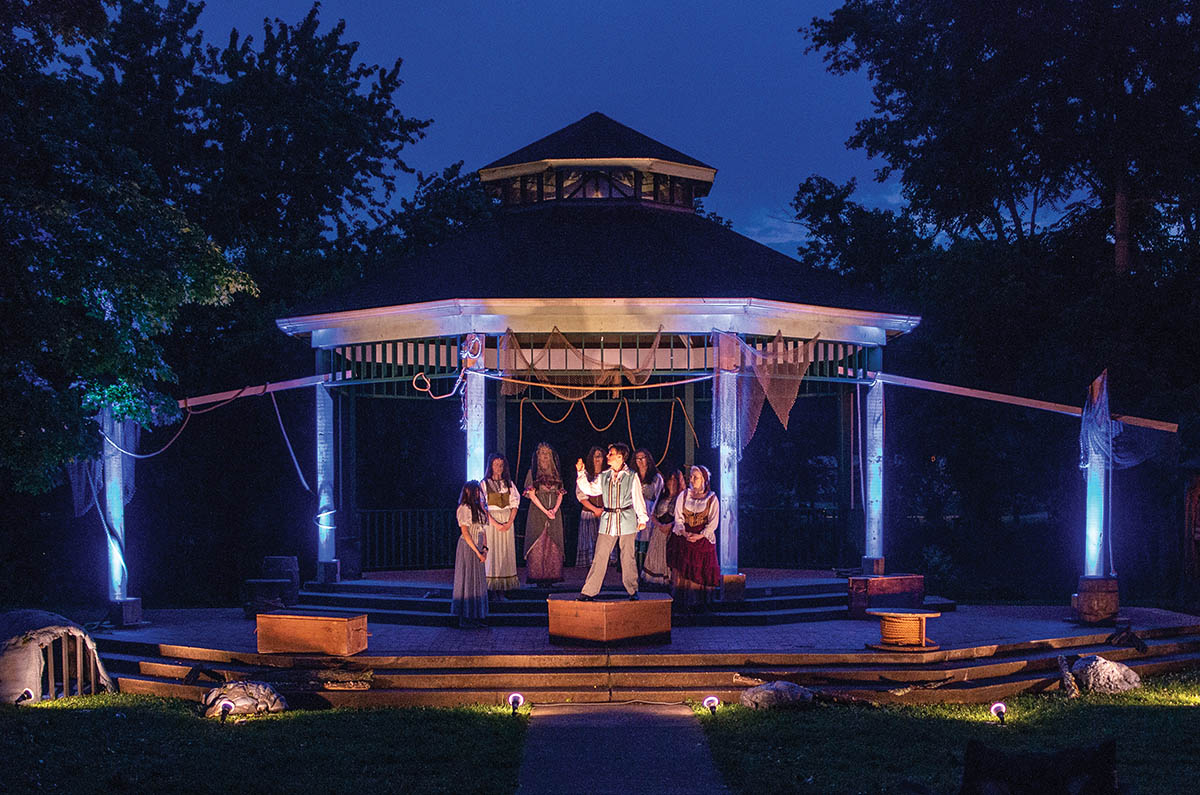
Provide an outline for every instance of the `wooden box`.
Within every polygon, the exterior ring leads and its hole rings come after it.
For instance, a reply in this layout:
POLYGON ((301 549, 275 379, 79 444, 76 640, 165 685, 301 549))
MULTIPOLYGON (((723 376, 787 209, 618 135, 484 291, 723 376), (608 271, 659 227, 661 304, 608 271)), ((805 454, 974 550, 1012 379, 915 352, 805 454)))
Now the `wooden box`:
POLYGON ((368 643, 367 615, 342 616, 272 612, 257 615, 257 648, 259 653, 315 653, 344 656, 355 654, 366 650, 368 643))
POLYGON ((626 641, 669 642, 671 626, 671 597, 661 594, 641 594, 639 601, 597 599, 589 602, 577 601, 574 594, 551 594, 548 599, 549 634, 552 643, 603 644, 626 641))
POLYGON ((745 599, 746 579, 746 575, 742 573, 731 575, 723 575, 720 597, 720 601, 728 603, 737 602, 741 602, 745 599))
POLYGON ((848 586, 848 610, 851 618, 867 618, 866 611, 871 608, 921 608, 924 602, 925 592, 923 575, 911 574, 896 574, 892 575, 850 576, 848 586))

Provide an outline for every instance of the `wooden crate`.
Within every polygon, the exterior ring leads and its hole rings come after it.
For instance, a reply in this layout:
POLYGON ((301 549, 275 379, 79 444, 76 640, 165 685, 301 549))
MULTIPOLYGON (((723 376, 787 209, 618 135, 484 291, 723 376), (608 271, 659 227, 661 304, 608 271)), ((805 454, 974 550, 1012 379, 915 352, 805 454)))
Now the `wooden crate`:
POLYGON ((671 626, 671 597, 660 594, 643 594, 638 601, 597 599, 589 602, 576 601, 575 594, 552 594, 548 599, 548 612, 550 641, 557 643, 594 643, 599 644, 634 640, 656 642, 669 642, 671 626))
POLYGON ((317 653, 344 656, 356 654, 367 649, 368 641, 367 618, 366 614, 349 616, 298 614, 284 612, 261 613, 257 617, 257 648, 259 653, 317 653))

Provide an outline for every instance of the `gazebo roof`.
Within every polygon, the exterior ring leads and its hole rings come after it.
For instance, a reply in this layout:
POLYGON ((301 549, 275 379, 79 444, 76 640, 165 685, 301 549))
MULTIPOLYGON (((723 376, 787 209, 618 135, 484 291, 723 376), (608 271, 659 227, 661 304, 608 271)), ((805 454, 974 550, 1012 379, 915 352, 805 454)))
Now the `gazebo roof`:
POLYGON ((614 120, 599 112, 594 112, 579 120, 483 167, 481 172, 519 164, 549 160, 622 159, 648 158, 667 161, 707 169, 713 169, 704 163, 614 120))

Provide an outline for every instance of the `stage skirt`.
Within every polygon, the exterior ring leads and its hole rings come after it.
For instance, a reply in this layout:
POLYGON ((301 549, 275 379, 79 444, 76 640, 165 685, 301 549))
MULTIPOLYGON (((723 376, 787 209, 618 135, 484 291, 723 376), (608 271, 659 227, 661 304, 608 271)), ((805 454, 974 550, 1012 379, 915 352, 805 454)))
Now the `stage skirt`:
POLYGON ((562 581, 562 572, 563 552, 555 543, 551 533, 543 532, 529 548, 526 553, 527 581, 535 583, 550 583, 562 581))
POLYGON ((682 577, 703 586, 714 587, 721 585, 720 569, 715 545, 704 537, 694 543, 687 541, 679 535, 679 565, 675 571, 682 577))
MULTIPOLYGON (((482 623, 488 616, 487 582, 484 563, 480 561, 466 539, 460 536, 457 544, 451 607, 451 615, 458 616, 461 627, 482 623)), ((486 545, 485 534, 482 529, 478 532, 476 543, 481 548, 486 545)))
MULTIPOLYGON (((515 533, 511 528, 506 531, 500 531, 488 523, 486 530, 487 545, 489 549, 486 562, 487 588, 491 591, 505 591, 515 589, 519 587, 515 554, 515 533)), ((498 521, 508 521, 506 517, 498 521)))
POLYGON ((589 511, 582 511, 579 524, 577 549, 575 563, 575 567, 590 567, 593 559, 599 528, 599 518, 589 511))
POLYGON ((666 526, 667 533, 662 532, 664 526, 652 521, 653 531, 641 574, 642 582, 664 585, 669 582, 669 571, 667 563, 667 549, 669 538, 674 537, 670 530, 670 525, 666 526))

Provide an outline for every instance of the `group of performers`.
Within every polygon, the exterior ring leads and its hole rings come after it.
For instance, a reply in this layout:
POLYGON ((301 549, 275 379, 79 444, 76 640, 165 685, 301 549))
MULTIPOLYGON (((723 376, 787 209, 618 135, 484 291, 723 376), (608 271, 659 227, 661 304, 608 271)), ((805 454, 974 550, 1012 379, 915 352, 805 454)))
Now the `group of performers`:
MULTIPOLYGON (((581 506, 575 565, 590 567, 579 600, 592 600, 598 593, 611 560, 620 558, 623 585, 629 599, 636 600, 640 583, 671 587, 678 610, 690 611, 705 607, 721 580, 715 545, 720 503, 711 489, 709 471, 704 466, 691 466, 686 480, 679 469, 663 479, 650 452, 640 448, 634 453, 622 442, 593 448, 576 463, 575 495, 581 506)), ((562 504, 566 490, 556 452, 545 442, 535 448, 522 491, 518 491, 506 459, 500 453, 489 456, 484 481, 467 481, 461 492, 456 517, 461 532, 457 549, 451 611, 463 626, 477 625, 487 618, 488 598, 504 598, 505 592, 519 587, 513 527, 521 497, 529 500, 523 554, 529 584, 546 585, 561 581, 564 558, 562 504)))

